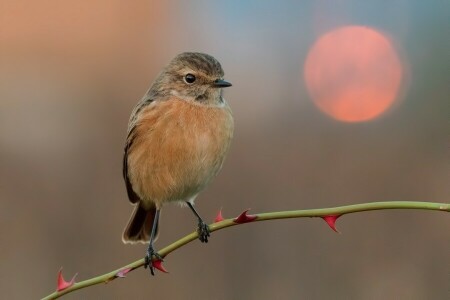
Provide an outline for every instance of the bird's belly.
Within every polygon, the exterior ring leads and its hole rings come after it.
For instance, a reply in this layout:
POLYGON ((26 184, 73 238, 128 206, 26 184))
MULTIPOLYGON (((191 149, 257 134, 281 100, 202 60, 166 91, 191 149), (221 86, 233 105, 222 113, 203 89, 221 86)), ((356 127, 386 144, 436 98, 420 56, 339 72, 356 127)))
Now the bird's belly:
POLYGON ((184 110, 177 109, 177 116, 167 113, 159 120, 160 124, 146 131, 144 136, 138 139, 138 145, 133 145, 138 151, 133 151, 129 157, 129 165, 133 171, 130 179, 134 190, 140 197, 143 204, 161 206, 164 202, 186 200, 198 194, 215 176, 220 169, 228 149, 233 130, 230 111, 222 109, 215 111, 205 111, 204 108, 189 107, 184 110))

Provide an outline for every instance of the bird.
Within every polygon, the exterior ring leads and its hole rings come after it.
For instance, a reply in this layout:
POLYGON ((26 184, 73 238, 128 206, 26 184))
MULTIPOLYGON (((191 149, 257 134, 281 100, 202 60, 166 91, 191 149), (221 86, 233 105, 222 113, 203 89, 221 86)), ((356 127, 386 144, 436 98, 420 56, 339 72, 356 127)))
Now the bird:
POLYGON ((219 61, 210 55, 196 52, 184 52, 172 59, 156 78, 147 92, 134 108, 129 119, 123 159, 123 175, 129 200, 135 207, 121 238, 124 243, 149 243, 146 253, 144 265, 154 275, 153 257, 162 259, 153 247, 158 235, 158 225, 162 207, 169 203, 179 203, 190 208, 198 221, 197 232, 201 243, 207 243, 211 231, 194 207, 194 201, 200 192, 204 190, 221 169, 228 152, 233 135, 234 123, 232 112, 223 95, 223 89, 233 85, 224 79, 224 72, 219 61))

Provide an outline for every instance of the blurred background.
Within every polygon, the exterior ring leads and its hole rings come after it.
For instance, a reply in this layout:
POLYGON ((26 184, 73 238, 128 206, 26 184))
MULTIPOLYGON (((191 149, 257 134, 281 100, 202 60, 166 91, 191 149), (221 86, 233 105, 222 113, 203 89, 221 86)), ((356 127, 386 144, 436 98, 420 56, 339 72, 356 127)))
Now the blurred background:
MULTIPOLYGON (((0 289, 3 299, 37 299, 55 290, 57 270, 63 265, 66 279, 78 272, 78 281, 102 274, 141 258, 146 247, 123 245, 120 236, 131 212, 122 176, 122 156, 129 114, 162 68, 177 54, 186 50, 209 53, 219 60, 233 86, 224 93, 234 112, 236 129, 231 151, 221 173, 209 188, 198 197, 197 207, 206 220, 212 221, 220 208, 227 219, 250 207, 255 212, 328 207, 374 201, 420 201, 449 202, 449 79, 450 71, 448 31, 450 13, 448 1, 226 1, 54 1, 0 0, 0 267, 0 289)), ((168 256, 164 265, 171 273, 150 278, 147 270, 140 269, 121 279, 66 295, 68 299, 448 299, 450 266, 450 219, 446 213, 426 211, 381 211, 348 215, 338 220, 339 234, 333 233, 321 219, 300 219, 255 223, 214 233, 208 245, 194 242, 168 256)), ((194 230, 196 223, 189 210, 173 205, 164 207, 158 249, 194 230)))

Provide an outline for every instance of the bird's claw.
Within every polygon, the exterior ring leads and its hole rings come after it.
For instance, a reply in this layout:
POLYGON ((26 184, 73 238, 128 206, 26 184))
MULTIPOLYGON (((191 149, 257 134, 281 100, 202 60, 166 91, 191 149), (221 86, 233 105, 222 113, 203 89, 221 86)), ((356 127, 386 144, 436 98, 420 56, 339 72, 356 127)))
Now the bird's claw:
POLYGON ((210 230, 207 224, 206 224, 202 221, 200 221, 198 225, 198 229, 197 229, 199 237, 199 240, 203 243, 207 243, 210 236, 210 230))
POLYGON ((152 246, 149 246, 147 253, 144 259, 144 268, 146 268, 148 267, 152 276, 156 275, 154 270, 155 268, 153 265, 153 257, 154 257, 158 260, 163 261, 162 257, 154 250, 152 246))

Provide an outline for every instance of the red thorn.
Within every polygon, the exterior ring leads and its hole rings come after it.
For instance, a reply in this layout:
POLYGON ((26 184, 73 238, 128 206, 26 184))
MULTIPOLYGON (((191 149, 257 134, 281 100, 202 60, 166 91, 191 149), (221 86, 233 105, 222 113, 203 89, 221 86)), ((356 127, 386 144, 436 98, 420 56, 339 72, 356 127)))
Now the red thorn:
POLYGON ((162 260, 156 260, 152 262, 153 267, 154 267, 160 271, 165 273, 169 273, 165 268, 162 263, 162 260))
POLYGON ((233 222, 240 224, 254 221, 257 217, 258 216, 252 215, 248 215, 247 212, 251 209, 246 209, 248 210, 243 211, 239 216, 234 219, 233 218, 233 222))
POLYGON ((65 281, 62 274, 62 268, 61 268, 58 273, 57 278, 57 290, 58 292, 66 289, 72 286, 75 282, 75 278, 77 275, 76 273, 69 282, 65 281))
POLYGON ((224 219, 222 215, 222 209, 220 209, 215 219, 214 218, 214 223, 217 223, 223 221, 224 219))
POLYGON ((323 216, 321 217, 329 226, 332 230, 338 233, 340 232, 336 229, 336 224, 335 226, 336 220, 342 215, 326 215, 328 216, 323 216))
POLYGON ((134 269, 132 268, 127 268, 123 269, 118 272, 117 273, 115 276, 121 278, 125 278, 127 274, 128 273, 132 270, 134 269))

